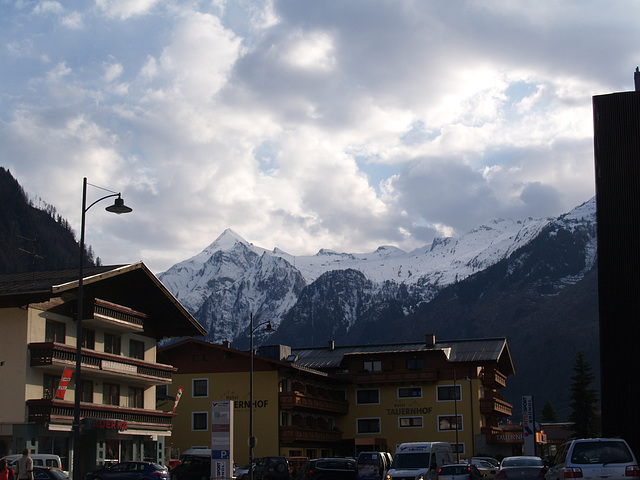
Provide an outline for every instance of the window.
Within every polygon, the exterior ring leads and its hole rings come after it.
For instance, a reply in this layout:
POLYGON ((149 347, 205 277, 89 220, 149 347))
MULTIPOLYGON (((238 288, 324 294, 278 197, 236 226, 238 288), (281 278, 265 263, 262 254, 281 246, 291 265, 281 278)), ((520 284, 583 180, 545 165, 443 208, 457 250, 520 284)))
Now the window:
MULTIPOLYGON (((438 416, 438 431, 447 431, 456 430, 456 416, 452 415, 446 415, 442 416, 438 416)), ((458 414, 457 419, 457 430, 462 432, 462 416, 458 414)))
POLYGON ((381 361, 364 361, 363 364, 363 369, 366 371, 371 371, 369 372, 376 371, 381 371, 382 369, 381 365, 381 361))
POLYGON ((289 413, 284 411, 282 412, 281 413, 281 425, 283 426, 287 426, 291 425, 291 417, 289 413))
POLYGON ((358 418, 357 421, 357 434, 374 433, 380 433, 381 429, 380 428, 380 418, 358 418))
POLYGON ((200 431, 204 430, 205 431, 209 430, 208 421, 208 412, 192 412, 192 431, 200 431))
POLYGON ((47 374, 43 374, 43 398, 47 398, 49 399, 54 397, 57 389, 60 382, 61 378, 60 376, 55 376, 47 374))
POLYGON ((139 341, 135 340, 130 340, 129 357, 137 359, 144 360, 145 346, 144 342, 139 341))
POLYGON ((448 401, 461 400, 461 385, 449 385, 447 386, 437 386, 437 401, 448 401))
POLYGON ((413 359, 407 359, 406 365, 408 370, 412 370, 423 369, 425 368, 425 359, 421 358, 415 358, 413 359))
POLYGON ((192 379, 192 397, 208 397, 208 379, 192 379))
POLYGON ((50 320, 46 320, 45 339, 46 342, 65 343, 65 333, 66 327, 64 323, 56 321, 50 320))
POLYGON ((423 427, 423 417, 400 417, 398 421, 399 428, 418 428, 423 427))
POLYGON ((451 447, 454 454, 459 453, 460 455, 464 455, 465 453, 464 443, 451 443, 451 447))
POLYGON ((129 387, 129 406, 133 408, 144 408, 144 391, 142 388, 134 387, 129 387))
POLYGON ((82 347, 88 349, 95 350, 95 331, 90 329, 84 329, 83 327, 83 338, 82 347))
POLYGON ((82 383, 81 400, 82 402, 93 403, 93 382, 90 380, 83 380, 82 383))
POLYGON ((105 353, 110 353, 116 355, 120 355, 121 347, 121 341, 120 337, 112 334, 105 333, 104 340, 104 349, 105 353))
POLYGON ((103 404, 110 405, 119 405, 119 399, 120 395, 119 390, 119 385, 106 383, 102 386, 104 387, 103 396, 103 404))
POLYGON ((399 387, 398 390, 398 398, 422 398, 422 387, 399 387))
POLYGON ((356 404, 379 404, 380 402, 379 393, 379 389, 360 389, 356 391, 356 404))

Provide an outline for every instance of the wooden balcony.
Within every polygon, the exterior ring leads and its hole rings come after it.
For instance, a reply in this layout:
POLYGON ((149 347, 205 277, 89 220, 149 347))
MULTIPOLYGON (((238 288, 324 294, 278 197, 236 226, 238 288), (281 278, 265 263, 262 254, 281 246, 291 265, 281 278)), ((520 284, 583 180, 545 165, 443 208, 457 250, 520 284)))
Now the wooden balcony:
POLYGON ((364 384, 395 383, 428 382, 435 382, 437 379, 437 371, 434 369, 423 369, 419 370, 391 371, 377 371, 361 372, 351 375, 351 377, 356 384, 364 384))
POLYGON ((108 326, 109 330, 121 333, 143 333, 144 329, 144 322, 148 317, 148 315, 117 304, 98 299, 94 299, 93 303, 83 306, 83 326, 87 327, 100 329, 108 326))
POLYGON ((500 416, 498 417, 511 416, 512 414, 512 405, 497 397, 493 397, 489 398, 480 398, 480 410, 482 414, 490 416, 500 416))
POLYGON ((322 412, 336 414, 344 414, 348 413, 348 402, 343 400, 330 399, 297 391, 291 391, 289 392, 280 392, 279 396, 280 408, 284 410, 288 410, 293 409, 322 412))
POLYGON ((506 384, 507 377, 499 372, 495 370, 487 370, 485 369, 481 375, 482 383, 484 386, 495 389, 504 388, 506 384))
POLYGON ((327 430, 309 427, 291 425, 289 426, 280 426, 280 440, 282 444, 287 444, 311 442, 316 443, 339 443, 342 439, 342 432, 338 430, 327 430))
MULTIPOLYGON (((177 369, 169 365, 147 362, 140 360, 86 349, 82 349, 82 370, 83 378, 105 378, 115 380, 125 380, 133 384, 144 386, 171 384, 172 375, 177 369)), ((75 370, 76 347, 54 343, 32 343, 28 346, 31 356, 29 365, 60 374, 62 367, 68 367, 75 370)))
MULTIPOLYGON (((81 402, 80 419, 118 420, 127 424, 127 429, 140 429, 152 431, 166 432, 171 429, 172 419, 175 415, 174 413, 151 410, 105 405, 92 404, 81 402)), ((26 401, 28 409, 28 422, 45 423, 71 426, 74 415, 74 402, 51 399, 32 399, 26 401)))

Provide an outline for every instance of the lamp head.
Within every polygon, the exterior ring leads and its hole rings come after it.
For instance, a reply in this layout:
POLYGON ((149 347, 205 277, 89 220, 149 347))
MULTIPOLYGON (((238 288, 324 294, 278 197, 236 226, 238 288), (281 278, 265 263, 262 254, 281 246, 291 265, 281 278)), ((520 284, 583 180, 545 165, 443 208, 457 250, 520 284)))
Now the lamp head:
POLYGON ((132 212, 133 209, 129 207, 124 204, 124 200, 121 197, 119 193, 118 196, 114 201, 114 204, 105 208, 106 211, 113 213, 119 214, 128 213, 132 212))
POLYGON ((267 333, 273 333, 277 331, 272 325, 270 321, 269 321, 265 327, 264 332, 267 333))

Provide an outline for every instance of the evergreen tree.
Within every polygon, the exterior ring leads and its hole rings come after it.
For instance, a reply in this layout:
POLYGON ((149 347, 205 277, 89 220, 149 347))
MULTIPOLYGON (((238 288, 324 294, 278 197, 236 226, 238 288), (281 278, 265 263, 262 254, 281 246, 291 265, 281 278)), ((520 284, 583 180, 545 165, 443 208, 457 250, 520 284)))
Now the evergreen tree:
POLYGON ((544 405, 542 409, 542 421, 547 422, 557 422, 558 418, 556 410, 552 402, 548 400, 544 405))
POLYGON ((575 375, 571 377, 570 394, 572 412, 569 418, 573 425, 577 438, 582 438, 597 437, 599 432, 597 408, 598 396, 595 389, 589 388, 595 378, 590 363, 586 360, 582 351, 579 350, 574 368, 575 375))

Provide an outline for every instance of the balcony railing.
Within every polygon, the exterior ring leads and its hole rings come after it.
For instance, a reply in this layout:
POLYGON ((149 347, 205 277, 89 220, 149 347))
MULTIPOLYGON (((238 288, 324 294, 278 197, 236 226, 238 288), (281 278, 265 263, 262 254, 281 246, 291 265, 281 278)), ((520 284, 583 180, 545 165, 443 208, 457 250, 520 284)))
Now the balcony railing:
POLYGON ((492 388, 505 388, 506 384, 507 377, 501 373, 497 371, 493 370, 484 370, 481 377, 483 385, 492 388))
POLYGON ((435 382, 437 379, 437 371, 434 369, 423 369, 419 370, 397 371, 389 372, 379 371, 365 372, 361 372, 351 375, 354 382, 358 384, 373 383, 396 383, 419 382, 435 382))
POLYGON ((486 415, 493 416, 512 416, 512 405, 497 397, 491 398, 480 398, 480 409, 481 413, 486 415))
MULTIPOLYGON (((84 375, 92 375, 100 377, 125 378, 139 384, 150 385, 167 384, 171 383, 172 375, 177 369, 171 366, 157 363, 153 363, 131 358, 84 349, 82 349, 82 370, 84 375)), ((60 366, 66 366, 75 370, 76 347, 54 343, 32 343, 28 345, 31 353, 30 366, 35 367, 55 367, 58 371, 60 366)))
POLYGON ((299 409, 320 411, 338 414, 344 414, 348 413, 348 402, 343 400, 334 400, 297 391, 280 392, 279 396, 281 409, 299 409))
POLYGON ((280 435, 281 443, 286 444, 312 442, 337 443, 341 441, 342 437, 342 432, 334 429, 326 430, 309 427, 291 425, 289 426, 280 426, 280 435))
POLYGON ((108 325, 111 330, 122 332, 135 332, 142 333, 144 329, 144 322, 148 317, 148 315, 123 306, 99 299, 95 299, 93 303, 86 305, 84 310, 83 321, 86 326, 93 327, 108 325))
MULTIPOLYGON (((172 419, 176 414, 154 410, 148 410, 96 404, 81 403, 80 412, 80 418, 118 420, 127 423, 129 428, 133 427, 151 430, 165 431, 171 429, 172 419)), ((74 403, 66 401, 49 399, 31 399, 26 402, 28 409, 28 421, 36 423, 47 423, 71 425, 74 415, 74 403)))

